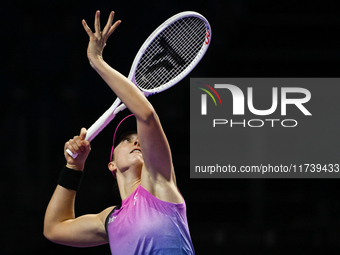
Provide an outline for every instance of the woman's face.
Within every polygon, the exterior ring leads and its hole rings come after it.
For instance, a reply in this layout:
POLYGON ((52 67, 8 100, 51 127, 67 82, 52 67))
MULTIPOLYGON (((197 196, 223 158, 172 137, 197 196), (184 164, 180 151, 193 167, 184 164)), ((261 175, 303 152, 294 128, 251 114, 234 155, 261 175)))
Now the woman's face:
MULTIPOLYGON (((117 168, 122 172, 123 172, 132 167, 139 166, 141 170, 141 168, 144 162, 143 159, 142 153, 139 142, 138 135, 137 133, 133 133, 135 134, 130 134, 124 137, 114 150, 114 161, 117 168)), ((138 167, 136 168, 139 169, 138 167)))

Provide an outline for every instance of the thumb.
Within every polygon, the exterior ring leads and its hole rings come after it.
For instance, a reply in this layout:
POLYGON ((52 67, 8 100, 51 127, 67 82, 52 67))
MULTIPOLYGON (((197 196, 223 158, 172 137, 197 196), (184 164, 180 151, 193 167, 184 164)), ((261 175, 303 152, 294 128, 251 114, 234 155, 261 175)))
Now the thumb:
POLYGON ((82 128, 80 132, 80 137, 83 141, 85 139, 87 131, 85 128, 82 128))

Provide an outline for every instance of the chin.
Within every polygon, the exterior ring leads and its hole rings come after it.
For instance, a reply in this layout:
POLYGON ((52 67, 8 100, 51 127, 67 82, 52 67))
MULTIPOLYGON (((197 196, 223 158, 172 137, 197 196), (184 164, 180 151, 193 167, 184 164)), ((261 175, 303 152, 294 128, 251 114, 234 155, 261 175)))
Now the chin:
POLYGON ((135 165, 141 165, 141 168, 143 166, 144 162, 143 158, 141 157, 138 157, 134 158, 134 159, 132 164, 135 165))

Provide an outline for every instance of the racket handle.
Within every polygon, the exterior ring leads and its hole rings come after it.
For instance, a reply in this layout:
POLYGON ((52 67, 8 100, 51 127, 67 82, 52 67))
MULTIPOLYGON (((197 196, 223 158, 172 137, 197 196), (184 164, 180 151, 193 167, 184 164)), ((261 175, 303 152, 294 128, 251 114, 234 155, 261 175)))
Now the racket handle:
MULTIPOLYGON (((86 135, 85 140, 90 142, 107 126, 116 115, 115 112, 115 108, 116 110, 117 106, 121 101, 117 98, 116 100, 106 112, 87 130, 87 134, 86 135)), ((74 160, 78 155, 78 153, 73 154, 69 149, 66 149, 66 151, 74 160)))
POLYGON ((78 153, 73 154, 69 149, 66 149, 66 151, 74 160, 78 155, 78 153))

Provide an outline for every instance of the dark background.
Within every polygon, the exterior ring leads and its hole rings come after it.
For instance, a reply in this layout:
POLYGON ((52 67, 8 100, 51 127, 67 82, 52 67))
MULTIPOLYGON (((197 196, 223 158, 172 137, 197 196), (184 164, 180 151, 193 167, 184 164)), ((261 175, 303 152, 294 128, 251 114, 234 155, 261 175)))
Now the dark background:
MULTIPOLYGON (((65 162, 63 156, 63 146, 68 139, 78 134, 81 127, 89 127, 111 104, 116 97, 89 65, 86 55, 88 38, 80 23, 83 18, 93 27, 94 14, 97 9, 101 10, 103 25, 111 9, 116 11, 116 18, 124 21, 109 40, 104 52, 105 61, 127 76, 136 52, 150 33, 167 18, 181 11, 191 10, 199 12, 208 19, 212 27, 212 42, 206 55, 193 72, 179 84, 167 92, 150 98, 161 119, 171 145, 179 187, 187 202, 189 224, 196 254, 284 254, 326 253, 339 249, 339 202, 338 179, 218 179, 189 179, 189 77, 338 77, 340 55, 338 37, 340 22, 336 1, 252 1, 248 0, 212 1, 132 1, 74 0, 44 1, 0 1, 1 21, 1 65, 0 74, 1 160, 0 195, 1 237, 0 254, 110 254, 108 246, 89 248, 72 248, 51 243, 42 236, 44 211, 53 192, 61 169, 65 162)), ((92 151, 87 162, 85 176, 77 196, 76 214, 96 213, 117 202, 112 189, 112 177, 107 169, 114 123, 109 125, 92 143, 92 151)))

